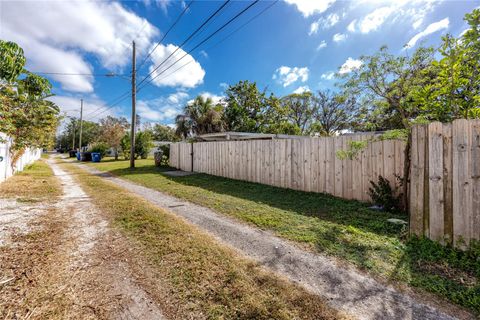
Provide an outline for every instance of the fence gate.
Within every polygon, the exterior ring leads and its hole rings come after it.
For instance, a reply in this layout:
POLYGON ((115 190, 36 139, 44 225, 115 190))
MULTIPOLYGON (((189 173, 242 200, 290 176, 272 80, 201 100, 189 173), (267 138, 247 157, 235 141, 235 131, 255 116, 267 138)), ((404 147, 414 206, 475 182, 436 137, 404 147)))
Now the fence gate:
POLYGON ((410 227, 412 233, 446 243, 452 243, 458 247, 464 247, 474 240, 480 240, 480 120, 472 120, 458 119, 449 124, 435 122, 428 125, 418 125, 413 127, 412 132, 411 166, 410 183, 410 227))

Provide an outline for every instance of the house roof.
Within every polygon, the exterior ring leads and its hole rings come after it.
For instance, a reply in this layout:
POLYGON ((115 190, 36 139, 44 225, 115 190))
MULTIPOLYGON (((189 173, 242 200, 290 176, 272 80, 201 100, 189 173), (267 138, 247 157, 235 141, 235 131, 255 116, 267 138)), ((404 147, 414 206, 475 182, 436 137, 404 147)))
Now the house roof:
POLYGON ((218 133, 215 133, 200 135, 195 138, 205 141, 215 141, 238 140, 261 140, 282 139, 301 139, 310 138, 307 136, 290 135, 280 134, 267 134, 259 133, 237 132, 222 132, 218 133))

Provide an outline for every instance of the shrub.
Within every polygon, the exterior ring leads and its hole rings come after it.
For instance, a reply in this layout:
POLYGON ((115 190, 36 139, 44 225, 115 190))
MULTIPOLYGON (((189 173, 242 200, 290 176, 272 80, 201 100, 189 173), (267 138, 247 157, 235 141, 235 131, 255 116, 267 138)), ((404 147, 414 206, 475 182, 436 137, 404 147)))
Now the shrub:
POLYGON ((109 148, 109 147, 106 143, 102 142, 95 142, 97 143, 93 143, 88 150, 88 152, 95 153, 100 153, 102 158, 103 157, 104 157, 109 148))
POLYGON ((161 150, 162 150, 163 154, 162 161, 162 165, 169 165, 170 149, 170 145, 168 144, 164 144, 166 145, 161 145, 157 148, 161 150))
POLYGON ((370 181, 371 186, 369 189, 368 193, 372 200, 374 204, 382 206, 384 210, 391 211, 403 211, 401 199, 403 195, 398 193, 399 188, 396 184, 393 189, 390 184, 389 180, 380 175, 378 177, 378 182, 370 181))
POLYGON ((135 157, 141 156, 141 159, 146 159, 150 150, 153 146, 152 135, 147 131, 141 131, 136 134, 135 145, 135 157))

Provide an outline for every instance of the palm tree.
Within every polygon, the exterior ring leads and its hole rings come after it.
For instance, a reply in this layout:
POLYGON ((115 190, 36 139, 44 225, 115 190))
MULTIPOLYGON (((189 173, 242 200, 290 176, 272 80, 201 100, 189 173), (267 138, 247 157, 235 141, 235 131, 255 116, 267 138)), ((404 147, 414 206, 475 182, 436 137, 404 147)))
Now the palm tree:
POLYGON ((187 103, 184 108, 184 114, 178 115, 176 118, 177 129, 176 130, 177 134, 184 138, 191 135, 199 135, 209 133, 221 132, 224 128, 222 118, 223 106, 220 104, 214 105, 212 98, 205 98, 199 94, 192 103, 187 103))

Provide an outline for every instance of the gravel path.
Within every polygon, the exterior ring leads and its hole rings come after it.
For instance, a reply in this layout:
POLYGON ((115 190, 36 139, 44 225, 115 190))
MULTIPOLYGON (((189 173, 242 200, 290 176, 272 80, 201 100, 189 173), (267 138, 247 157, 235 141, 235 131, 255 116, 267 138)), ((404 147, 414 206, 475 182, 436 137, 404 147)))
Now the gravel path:
POLYGON ((204 207, 190 203, 168 195, 110 175, 84 165, 79 165, 91 173, 98 175, 144 198, 154 204, 184 218, 212 235, 223 243, 230 245, 245 255, 257 261, 262 265, 273 270, 302 285, 311 291, 322 296, 334 307, 362 319, 456 319, 432 307, 418 302, 413 298, 362 274, 355 270, 341 267, 327 257, 307 252, 284 240, 275 236, 268 232, 249 226, 204 207))
POLYGON ((72 268, 75 272, 73 288, 81 299, 83 292, 93 292, 93 297, 87 297, 91 302, 93 308, 103 304, 107 305, 111 312, 110 318, 119 319, 151 319, 160 320, 165 319, 161 311, 147 293, 136 283, 135 278, 126 264, 123 257, 117 251, 125 250, 121 246, 115 235, 110 229, 107 222, 99 213, 97 208, 92 203, 91 199, 75 181, 72 176, 57 165, 54 160, 49 159, 48 163, 61 183, 64 193, 60 201, 57 205, 70 215, 71 223, 70 232, 76 240, 74 248, 71 252, 72 260, 72 268))

